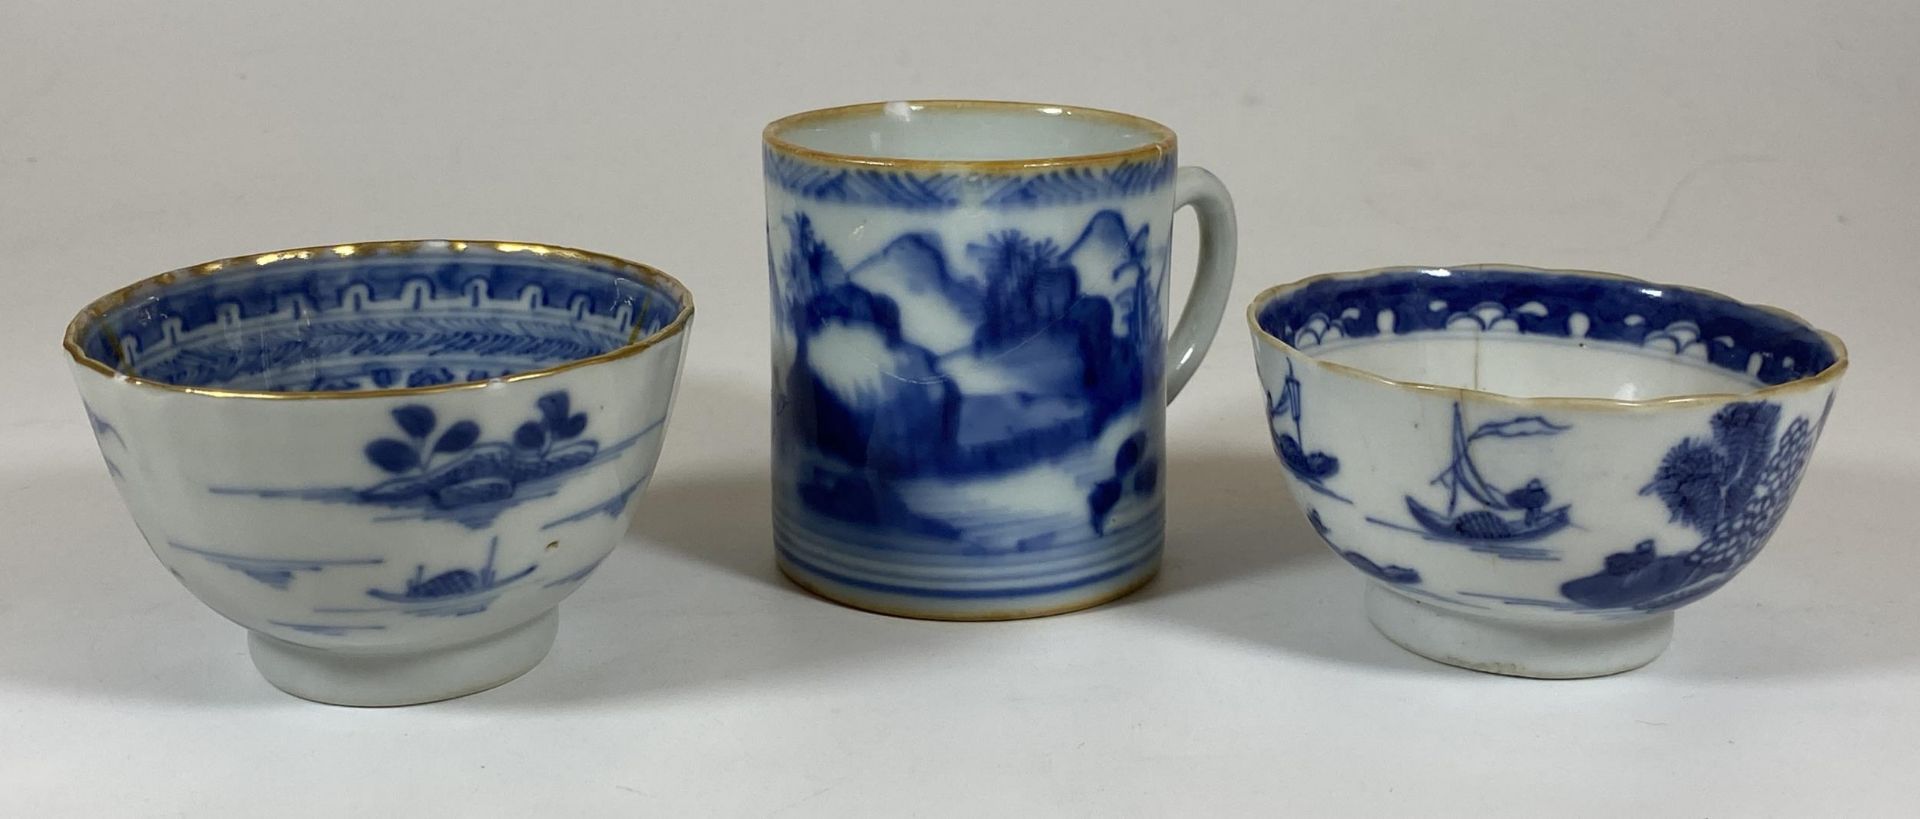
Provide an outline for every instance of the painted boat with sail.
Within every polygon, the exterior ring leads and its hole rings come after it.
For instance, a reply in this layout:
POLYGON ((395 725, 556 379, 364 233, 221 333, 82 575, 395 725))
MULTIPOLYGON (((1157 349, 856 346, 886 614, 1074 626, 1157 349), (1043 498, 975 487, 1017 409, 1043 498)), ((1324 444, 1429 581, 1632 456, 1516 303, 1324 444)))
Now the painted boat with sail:
POLYGON ((1570 504, 1551 506, 1552 496, 1542 481, 1536 477, 1517 489, 1505 490, 1488 480, 1473 461, 1471 449, 1473 441, 1488 437, 1517 437, 1555 434, 1566 429, 1535 415, 1484 424, 1468 435, 1457 403, 1452 418, 1452 458, 1449 466, 1431 482, 1449 490, 1445 511, 1434 510, 1410 495, 1405 499, 1409 513, 1425 534, 1435 538, 1470 544, 1489 542, 1528 542, 1549 536, 1570 524, 1570 504))

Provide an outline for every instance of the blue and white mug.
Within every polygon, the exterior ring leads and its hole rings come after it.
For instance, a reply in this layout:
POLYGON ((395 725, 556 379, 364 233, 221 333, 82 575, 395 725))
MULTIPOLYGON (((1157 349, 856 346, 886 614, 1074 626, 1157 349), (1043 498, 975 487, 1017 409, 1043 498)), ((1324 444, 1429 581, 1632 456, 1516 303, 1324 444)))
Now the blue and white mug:
POLYGON ((1175 165, 1175 134, 1156 122, 1108 111, 1011 102, 937 101, 873 103, 803 113, 775 121, 763 133, 773 325, 774 532, 780 569, 821 596, 863 609, 922 618, 969 620, 1009 619, 1072 611, 1120 597, 1146 583, 1158 569, 1164 534, 1164 408, 1192 375, 1214 337, 1231 284, 1237 231, 1230 196, 1213 174, 1175 165), (1174 212, 1191 204, 1200 216, 1199 270, 1186 309, 1167 336, 1169 243, 1174 212))

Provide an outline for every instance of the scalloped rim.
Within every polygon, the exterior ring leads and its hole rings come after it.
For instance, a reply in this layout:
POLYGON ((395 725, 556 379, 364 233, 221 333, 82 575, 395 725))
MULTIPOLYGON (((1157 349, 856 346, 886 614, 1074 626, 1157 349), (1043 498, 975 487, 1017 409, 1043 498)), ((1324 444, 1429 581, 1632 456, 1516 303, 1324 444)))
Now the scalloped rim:
POLYGON ((1548 406, 1568 409, 1627 410, 1690 406, 1776 396, 1834 384, 1847 371, 1849 360, 1847 347, 1839 337, 1814 325, 1792 312, 1769 305, 1746 302, 1709 289, 1661 283, 1630 276, 1599 271, 1539 268, 1515 264, 1484 263, 1448 266, 1393 266, 1342 272, 1325 273, 1267 288, 1255 296, 1245 312, 1255 338, 1329 372, 1394 388, 1521 406, 1548 406), (1394 379, 1357 367, 1324 360, 1291 345, 1264 329, 1259 322, 1259 308, 1279 297, 1321 281, 1437 271, 1477 271, 1497 270, 1529 275, 1600 279, 1631 283, 1657 289, 1683 291, 1717 299, 1784 318, 1818 334, 1834 350, 1835 362, 1814 375, 1738 393, 1697 393, 1632 400, 1568 396, 1519 397, 1485 390, 1394 379))
POLYGON ((914 170, 957 169, 986 173, 1003 173, 1074 166, 1107 165, 1139 157, 1173 156, 1178 143, 1174 131, 1163 124, 1136 115, 1104 109, 1056 104, 993 100, 935 99, 867 102, 795 113, 771 122, 763 129, 762 140, 767 147, 785 154, 822 163, 914 170), (1042 116, 1075 116, 1128 125, 1153 135, 1153 139, 1138 146, 1117 151, 1061 156, 992 160, 925 159, 839 153, 808 148, 787 140, 783 134, 796 126, 871 113, 899 103, 922 109, 951 110, 983 109, 1011 112, 1025 112, 1042 116))
POLYGON ((75 362, 100 374, 132 385, 204 397, 283 400, 380 398, 423 395, 485 388, 491 385, 535 379, 636 355, 684 331, 695 312, 691 293, 680 281, 654 267, 613 256, 563 246, 493 240, 434 239, 379 241, 316 246, 231 257, 169 271, 124 286, 90 302, 67 325, 62 346, 75 362), (632 276, 637 281, 666 290, 678 299, 681 307, 673 320, 654 332, 604 353, 491 379, 425 386, 359 391, 333 391, 279 392, 190 387, 124 374, 107 363, 88 355, 79 343, 86 331, 109 311, 128 302, 136 290, 218 275, 236 275, 274 265, 309 261, 327 255, 345 259, 362 252, 412 253, 430 249, 458 255, 474 248, 503 253, 524 253, 610 267, 632 276))

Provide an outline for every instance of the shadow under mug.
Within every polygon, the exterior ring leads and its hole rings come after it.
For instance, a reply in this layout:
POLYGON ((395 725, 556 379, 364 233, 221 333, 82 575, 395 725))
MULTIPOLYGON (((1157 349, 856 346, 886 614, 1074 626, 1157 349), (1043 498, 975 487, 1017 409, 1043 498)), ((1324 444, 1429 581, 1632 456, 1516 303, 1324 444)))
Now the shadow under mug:
POLYGON ((1072 611, 1121 597, 1147 582, 1158 569, 1164 534, 1164 408, 1192 375, 1214 337, 1230 289, 1237 237, 1231 198, 1213 174, 1176 164, 1174 132, 1143 118, 1092 109, 1010 102, 932 101, 875 103, 802 113, 775 121, 763 133, 773 325, 773 527, 779 567, 796 583, 833 601, 888 614, 952 620, 1014 619, 1072 611), (1168 336, 1170 236, 1174 211, 1191 204, 1200 218, 1199 270, 1186 308, 1168 336))

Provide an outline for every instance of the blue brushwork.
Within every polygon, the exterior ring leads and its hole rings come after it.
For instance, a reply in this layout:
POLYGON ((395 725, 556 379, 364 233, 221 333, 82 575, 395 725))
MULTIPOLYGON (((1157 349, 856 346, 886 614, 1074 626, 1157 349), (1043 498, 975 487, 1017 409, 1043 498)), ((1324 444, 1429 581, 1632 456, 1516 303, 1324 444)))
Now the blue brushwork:
POLYGON ((1295 375, 1293 363, 1290 359, 1286 362, 1288 370, 1279 397, 1267 393, 1267 409, 1273 444, 1285 467, 1303 484, 1313 491, 1333 499, 1351 504, 1351 500, 1327 487, 1325 482, 1339 472, 1339 459, 1325 451, 1307 451, 1301 417, 1303 408, 1301 386, 1295 375), (1292 427, 1292 433, 1282 431, 1279 423, 1282 418, 1288 419, 1292 427))
POLYGON ((1115 453, 1112 475, 1095 483, 1087 498, 1091 526, 1096 534, 1105 534, 1109 514, 1128 495, 1151 496, 1158 484, 1158 459, 1147 454, 1149 444, 1146 432, 1142 431, 1129 436, 1115 453))
POLYGON ((554 588, 566 585, 582 582, 607 559, 603 556, 578 570, 567 575, 555 579, 542 584, 542 588, 554 588))
POLYGON ((1349 563, 1371 577, 1392 584, 1420 584, 1421 577, 1417 570, 1399 565, 1381 565, 1358 552, 1344 549, 1334 544, 1330 537, 1330 529, 1323 521, 1317 510, 1309 510, 1308 517, 1309 522, 1322 539, 1338 554, 1349 563))
POLYGON ((215 486, 213 493, 375 506, 403 510, 380 520, 448 520, 475 530, 487 528, 503 511, 530 500, 551 496, 571 477, 613 459, 665 424, 664 414, 634 435, 605 446, 584 434, 590 421, 586 412, 573 412, 567 391, 546 392, 535 401, 535 417, 519 425, 507 440, 487 439, 475 421, 461 420, 439 431, 437 415, 426 405, 405 405, 391 412, 400 436, 377 438, 363 446, 368 463, 394 477, 359 488, 271 489, 215 486))
POLYGON ((127 374, 180 386, 292 392, 402 388, 487 380, 606 353, 668 326, 682 310, 679 295, 662 283, 627 268, 563 254, 508 253, 474 245, 463 251, 423 245, 409 248, 365 248, 344 257, 327 251, 209 276, 183 277, 161 285, 140 285, 124 305, 110 310, 79 340, 87 355, 127 374))
POLYGON ((1642 617, 1646 613, 1627 609, 1594 610, 1565 600, 1554 600, 1468 591, 1460 591, 1459 595, 1466 597, 1498 603, 1507 606, 1573 613, 1586 618, 1606 620, 1630 620, 1642 617))
POLYGON ((497 555, 498 537, 489 540, 486 562, 477 568, 455 568, 428 575, 424 565, 418 565, 415 572, 400 590, 377 588, 368 589, 367 596, 392 605, 388 607, 362 608, 315 608, 319 613, 353 613, 391 610, 422 617, 458 617, 484 612, 506 587, 531 575, 537 569, 538 563, 531 563, 519 571, 504 576, 497 574, 494 564, 497 555))
POLYGON ((923 173, 823 165, 768 149, 762 152, 765 178, 782 189, 800 198, 843 204, 886 207, 908 210, 944 210, 959 206, 962 177, 956 173, 923 173))
POLYGON ((968 185, 979 186, 977 197, 981 207, 999 210, 1067 205, 1134 197, 1155 192, 1171 182, 1178 165, 1172 153, 1100 167, 1071 167, 1002 174, 964 174, 953 172, 920 172, 827 165, 768 149, 763 151, 764 177, 778 188, 802 199, 839 204, 917 211, 941 211, 954 209, 965 203, 968 185))
POLYGON ((554 520, 542 525, 541 529, 546 530, 588 519, 603 514, 609 517, 617 517, 626 507, 634 495, 641 490, 650 477, 650 474, 627 486, 605 500, 581 510, 554 520))
POLYGON ((83 402, 83 407, 97 440, 104 444, 107 436, 112 436, 114 440, 124 446, 124 440, 116 428, 101 416, 89 405, 83 402))
POLYGON ((1409 494, 1404 500, 1415 527, 1370 517, 1372 523, 1418 534, 1433 541, 1463 545, 1475 551, 1515 560, 1558 560, 1557 553, 1543 548, 1518 545, 1549 536, 1570 524, 1570 505, 1551 506, 1552 497, 1543 481, 1536 477, 1516 489, 1502 489, 1486 479, 1472 459, 1471 444, 1485 438, 1518 438, 1556 435, 1570 428, 1533 415, 1480 424, 1470 435, 1466 430, 1458 401, 1453 405, 1452 456, 1448 467, 1430 482, 1447 490, 1445 511, 1435 510, 1409 494))
POLYGON ((1469 591, 1462 591, 1458 593, 1464 596, 1495 601, 1506 605, 1562 611, 1584 611, 1585 607, 1563 600, 1552 600, 1469 591))
POLYGON ((104 450, 107 438, 111 436, 123 449, 126 443, 116 428, 97 413, 83 401, 83 406, 97 441, 102 446, 102 457, 110 477, 116 479, 124 479, 124 473, 114 460, 105 454, 104 450))
MULTIPOLYGON (((782 474, 807 510, 830 520, 884 530, 965 542, 969 529, 961 520, 911 510, 897 487, 910 480, 976 481, 1081 457, 1086 495, 1082 523, 1099 534, 1125 500, 1157 500, 1161 448, 1144 430, 1127 436, 1111 459, 1086 457, 1115 420, 1141 410, 1149 393, 1157 406, 1164 353, 1164 323, 1156 279, 1149 270, 1146 226, 1129 227, 1119 212, 1105 209, 1065 244, 1008 229, 966 244, 963 260, 971 270, 957 271, 937 235, 903 233, 868 257, 849 267, 815 233, 807 213, 788 218, 789 250, 774 266, 776 318, 794 341, 792 364, 776 374, 776 433, 782 474), (894 298, 859 283, 911 293, 919 303, 933 302, 968 324, 968 336, 940 350, 918 342, 894 298), (884 378, 851 385, 822 373, 840 361, 813 362, 812 347, 827 335, 854 339, 874 349, 884 378), (1111 296, 1086 291, 1085 278, 1093 277, 1111 296), (969 376, 990 367, 990 387, 969 376)), ((1053 538, 1062 524, 1034 521, 1027 539, 1053 538)))
POLYGON ((807 572, 841 585, 889 594, 937 599, 966 600, 1014 598, 1050 595, 1123 576, 1139 569, 1142 565, 1159 559, 1159 550, 1153 550, 1134 559, 1091 573, 1054 581, 1034 581, 1019 585, 996 586, 988 588, 928 585, 921 576, 904 583, 857 576, 819 565, 779 542, 781 536, 776 532, 776 551, 781 558, 807 572))
POLYGON ((424 499, 441 509, 457 509, 512 497, 521 483, 571 471, 592 461, 600 448, 597 440, 580 438, 589 422, 586 412, 571 412, 569 393, 563 390, 544 394, 536 400, 538 416, 518 426, 510 440, 480 442, 481 428, 472 420, 457 421, 435 436, 436 417, 431 407, 406 404, 391 413, 404 438, 377 438, 363 447, 367 460, 395 477, 359 492, 362 501, 398 505, 424 499), (438 466, 433 460, 445 456, 438 466))
POLYGON ((385 625, 326 624, 320 623, 303 623, 268 620, 271 625, 318 636, 338 637, 361 631, 377 631, 387 629, 385 625))
POLYGON ((1664 612, 1715 591, 1750 561, 1776 529, 1799 482, 1832 403, 1831 395, 1817 422, 1797 417, 1776 437, 1783 409, 1771 401, 1731 403, 1712 416, 1709 436, 1683 439, 1669 449, 1640 494, 1657 498, 1668 508, 1672 521, 1699 532, 1703 538, 1690 549, 1663 555, 1653 539, 1639 541, 1632 549, 1607 555, 1597 573, 1565 582, 1559 592, 1578 606, 1598 610, 1621 609, 1664 612))
POLYGON ((168 542, 172 548, 199 556, 213 563, 244 574, 250 578, 275 589, 284 590, 289 588, 297 573, 317 573, 332 567, 378 565, 385 561, 381 558, 288 558, 247 556, 190 546, 176 542, 168 542))
POLYGON ((989 208, 1037 207, 1075 204, 1147 194, 1159 189, 1171 181, 1177 168, 1175 155, 1167 153, 1148 160, 1132 161, 1105 167, 1069 167, 1035 173, 1020 174, 999 182, 982 203, 989 208))
POLYGON ((1678 353, 1704 344, 1705 360, 1720 369, 1756 379, 1760 384, 1779 384, 1818 374, 1838 361, 1837 351, 1815 330, 1787 316, 1704 291, 1632 280, 1490 267, 1445 270, 1395 269, 1364 276, 1321 279, 1264 303, 1255 316, 1261 329, 1296 347, 1309 350, 1330 339, 1356 339, 1498 325, 1523 335, 1621 343, 1678 353))
POLYGON ((1308 520, 1324 543, 1349 564, 1371 578, 1387 584, 1400 593, 1435 600, 1459 607, 1480 609, 1486 607, 1436 593, 1424 587, 1422 576, 1416 569, 1396 564, 1381 564, 1359 552, 1343 548, 1332 539, 1329 525, 1325 524, 1317 510, 1308 509, 1308 520))

